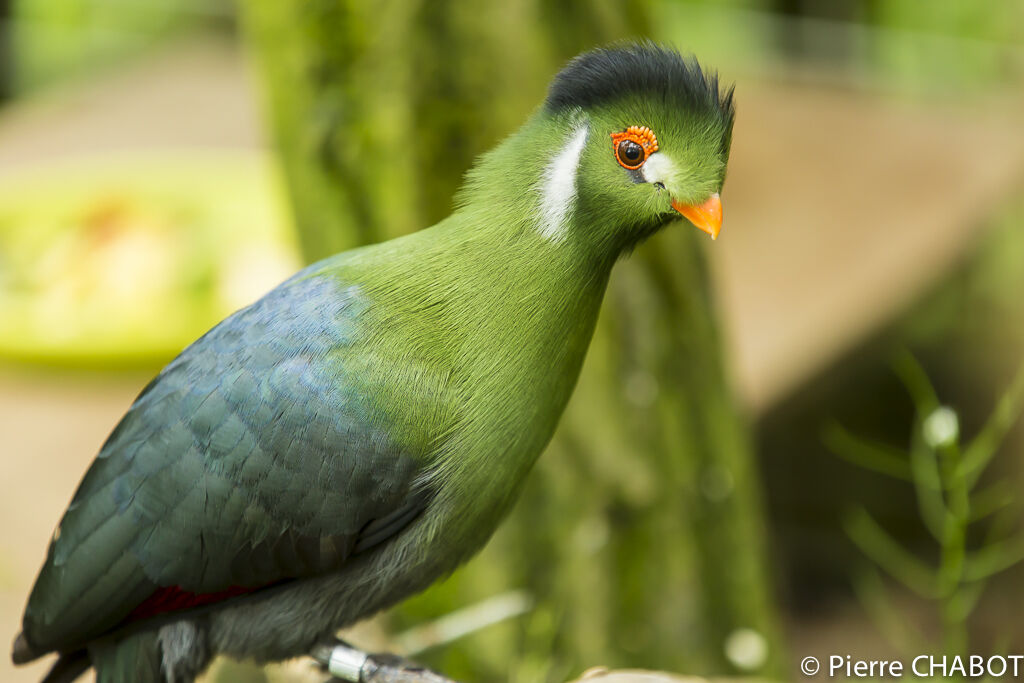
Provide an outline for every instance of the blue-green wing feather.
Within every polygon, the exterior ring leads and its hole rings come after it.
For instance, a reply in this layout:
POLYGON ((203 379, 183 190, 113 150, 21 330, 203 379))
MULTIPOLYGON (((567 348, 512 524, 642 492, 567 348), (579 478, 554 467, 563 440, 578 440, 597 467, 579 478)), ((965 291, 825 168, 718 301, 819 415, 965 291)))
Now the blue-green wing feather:
POLYGON ((404 453, 371 415, 367 388, 349 371, 364 342, 363 315, 369 305, 358 289, 326 276, 300 274, 250 307, 231 316, 184 351, 151 382, 118 425, 86 475, 64 517, 26 611, 26 634, 35 648, 52 649, 83 642, 117 625, 159 586, 177 586, 195 593, 219 592, 232 587, 257 587, 338 569, 349 555, 383 541, 415 516, 425 503, 425 492, 414 490, 423 454, 404 453))

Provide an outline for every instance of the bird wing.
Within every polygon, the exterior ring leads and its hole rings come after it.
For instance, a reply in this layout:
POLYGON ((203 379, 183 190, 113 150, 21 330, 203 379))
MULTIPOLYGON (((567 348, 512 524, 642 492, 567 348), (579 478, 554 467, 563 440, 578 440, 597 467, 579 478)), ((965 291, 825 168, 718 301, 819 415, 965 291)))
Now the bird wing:
POLYGON ((184 606, 208 602, 283 581, 336 570, 351 555, 386 540, 413 519, 426 504, 430 494, 417 486, 423 457, 400 448, 371 412, 360 353, 368 324, 362 317, 371 308, 358 287, 345 285, 332 276, 299 274, 253 305, 234 314, 190 346, 145 388, 102 448, 79 487, 51 543, 48 556, 26 608, 25 633, 34 650, 43 652, 85 642, 139 614, 140 605, 151 613, 182 606, 181 594, 170 600, 163 588, 200 596, 184 606))

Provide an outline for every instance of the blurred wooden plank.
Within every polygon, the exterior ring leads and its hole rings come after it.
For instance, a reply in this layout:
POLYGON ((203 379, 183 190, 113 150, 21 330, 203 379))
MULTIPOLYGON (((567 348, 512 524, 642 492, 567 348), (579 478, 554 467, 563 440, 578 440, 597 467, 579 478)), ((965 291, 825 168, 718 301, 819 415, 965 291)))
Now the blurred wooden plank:
POLYGON ((991 215, 1012 196, 1024 193, 1024 98, 990 95, 982 100, 910 103, 867 92, 791 84, 742 82, 737 85, 738 113, 732 157, 724 197, 726 220, 721 237, 711 250, 739 392, 756 413, 766 408, 893 317, 941 275, 976 240, 991 215))
POLYGON ((766 679, 746 677, 716 678, 708 678, 692 676, 687 676, 666 672, 636 669, 620 669, 612 670, 602 667, 595 667, 584 672, 574 683, 730 683, 769 683, 766 679))
POLYGON ((171 47, 93 79, 60 86, 14 102, 0 111, 0 173, 15 172, 26 165, 99 154, 114 154, 143 150, 188 148, 249 149, 260 146, 260 127, 256 96, 238 46, 222 41, 197 41, 171 47))

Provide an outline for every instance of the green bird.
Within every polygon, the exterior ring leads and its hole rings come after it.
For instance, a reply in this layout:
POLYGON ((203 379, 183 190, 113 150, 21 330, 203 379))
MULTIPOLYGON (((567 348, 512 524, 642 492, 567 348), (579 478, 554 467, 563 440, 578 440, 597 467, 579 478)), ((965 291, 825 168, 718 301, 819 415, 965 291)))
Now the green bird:
POLYGON ((543 105, 517 130, 470 169, 453 214, 430 228, 387 242, 344 252, 303 269, 255 303, 228 317, 187 348, 146 387, 111 434, 87 472, 50 543, 47 558, 29 598, 12 658, 22 664, 55 650, 60 656, 46 681, 69 681, 93 665, 100 681, 191 682, 217 654, 262 662, 295 657, 332 640, 336 631, 426 588, 480 550, 512 505, 528 472, 551 437, 578 377, 615 260, 681 215, 715 238, 721 225, 720 193, 725 176, 734 116, 732 90, 674 50, 646 43, 588 52, 574 59, 554 78, 543 105))

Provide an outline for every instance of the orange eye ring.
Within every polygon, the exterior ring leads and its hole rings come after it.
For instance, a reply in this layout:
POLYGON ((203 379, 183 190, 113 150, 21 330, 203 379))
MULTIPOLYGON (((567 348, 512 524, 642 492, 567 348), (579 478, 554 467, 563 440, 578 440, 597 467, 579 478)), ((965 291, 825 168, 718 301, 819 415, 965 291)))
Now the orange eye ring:
POLYGON ((630 126, 625 131, 611 134, 617 162, 623 167, 630 170, 635 170, 642 166, 649 156, 658 150, 658 145, 656 137, 651 129, 645 126, 630 126))

